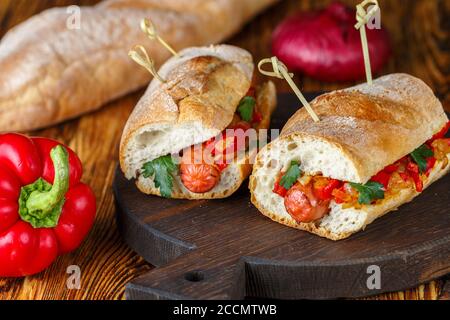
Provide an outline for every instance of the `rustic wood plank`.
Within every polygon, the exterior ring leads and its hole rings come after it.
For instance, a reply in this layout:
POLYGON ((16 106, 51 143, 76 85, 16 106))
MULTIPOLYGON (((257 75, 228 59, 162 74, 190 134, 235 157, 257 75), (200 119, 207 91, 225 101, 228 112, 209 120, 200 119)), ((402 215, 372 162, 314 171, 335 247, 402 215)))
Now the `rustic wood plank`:
MULTIPOLYGON (((139 96, 139 93, 121 99, 90 115, 37 133, 66 142, 79 153, 85 166, 84 180, 92 185, 98 200, 99 208, 96 224, 93 231, 80 249, 72 254, 61 258, 47 271, 37 276, 23 279, 0 279, 0 299, 123 299, 125 283, 152 268, 125 246, 118 234, 114 221, 114 205, 111 187, 114 169, 117 159, 117 148, 122 128, 128 115, 139 96), (65 284, 67 277, 65 273, 66 267, 71 264, 80 264, 83 274, 82 290, 67 290, 65 284)), ((405 0, 401 2, 390 0, 380 0, 380 4, 383 9, 383 25, 391 32, 394 50, 394 57, 382 73, 404 71, 422 77, 437 93, 444 103, 446 109, 450 111, 450 55, 449 40, 450 28, 448 17, 450 13, 450 3, 445 0, 405 0)), ((329 0, 285 0, 247 25, 241 33, 228 42, 245 47, 255 54, 255 59, 262 58, 270 55, 270 35, 276 24, 289 14, 299 9, 318 8, 330 2, 329 0)), ((1 0, 0 5, 0 38, 10 28, 38 12, 50 7, 74 4, 87 5, 95 3, 99 0, 56 0, 40 1, 18 0, 1 0)), ((436 299, 441 291, 442 282, 437 281, 410 291, 386 294, 376 297, 380 299, 436 299)), ((350 83, 326 84, 296 75, 296 81, 307 91, 329 90, 348 86, 350 83)), ((276 83, 280 91, 287 91, 288 87, 281 80, 276 83)), ((354 0, 345 0, 344 2, 354 4, 354 0)))

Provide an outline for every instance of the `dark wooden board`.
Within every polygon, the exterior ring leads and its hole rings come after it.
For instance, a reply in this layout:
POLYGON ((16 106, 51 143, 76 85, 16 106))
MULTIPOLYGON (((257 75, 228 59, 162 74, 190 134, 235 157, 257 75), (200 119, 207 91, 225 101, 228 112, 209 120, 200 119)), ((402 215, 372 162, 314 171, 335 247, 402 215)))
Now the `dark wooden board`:
MULTIPOLYGON (((133 280, 126 286, 127 299, 241 299, 246 298, 323 299, 345 297, 359 297, 406 289, 450 273, 450 175, 435 183, 414 201, 370 224, 365 231, 360 232, 345 240, 335 242, 274 223, 259 213, 251 204, 246 183, 229 199, 192 201, 164 199, 143 194, 117 170, 114 185, 117 207, 117 221, 122 234, 129 246, 150 263, 159 267, 133 280), (367 282, 372 273, 367 268, 373 265, 380 267, 381 288, 368 289, 367 282)), ((299 106, 295 96, 285 94, 279 96, 279 105, 273 119, 272 128, 280 128, 299 106)))

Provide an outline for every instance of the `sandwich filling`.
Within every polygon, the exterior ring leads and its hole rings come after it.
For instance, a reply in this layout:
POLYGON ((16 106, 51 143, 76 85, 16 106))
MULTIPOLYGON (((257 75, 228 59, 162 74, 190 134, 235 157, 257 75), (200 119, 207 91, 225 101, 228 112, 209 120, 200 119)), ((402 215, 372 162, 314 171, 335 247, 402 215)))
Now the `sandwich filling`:
POLYGON ((179 155, 165 155, 145 163, 141 169, 141 174, 146 178, 153 179, 155 186, 160 190, 161 196, 170 198, 173 190, 174 179, 174 175, 179 175, 182 183, 185 188, 191 192, 196 193, 205 193, 210 191, 220 182, 221 174, 236 157, 239 152, 245 151, 248 147, 248 140, 245 133, 250 129, 255 129, 263 119, 263 115, 258 110, 255 87, 252 85, 246 94, 241 100, 237 108, 232 121, 228 126, 218 137, 214 137, 207 141, 201 144, 188 147, 180 151, 179 155))
POLYGON ((284 172, 280 172, 274 185, 273 192, 284 198, 284 206, 291 217, 298 223, 309 223, 320 219, 330 212, 330 205, 332 201, 342 205, 343 209, 350 208, 360 209, 364 206, 380 204, 386 199, 394 196, 404 189, 413 188, 419 193, 423 191, 423 187, 433 169, 440 165, 442 170, 448 166, 448 156, 450 152, 450 138, 444 138, 450 128, 450 120, 443 129, 424 144, 405 157, 388 166, 374 176, 365 184, 361 184, 327 178, 319 174, 312 176, 302 172, 300 162, 292 161, 288 169, 284 172))

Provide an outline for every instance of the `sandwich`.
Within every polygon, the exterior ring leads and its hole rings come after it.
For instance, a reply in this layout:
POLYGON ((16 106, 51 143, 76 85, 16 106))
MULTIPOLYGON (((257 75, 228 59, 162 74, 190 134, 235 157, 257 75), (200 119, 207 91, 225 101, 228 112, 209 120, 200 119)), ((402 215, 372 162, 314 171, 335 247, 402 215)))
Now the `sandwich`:
POLYGON ((363 84, 347 89, 332 92, 316 98, 311 104, 321 121, 314 123, 303 108, 298 110, 287 122, 278 138, 265 146, 257 155, 250 180, 251 200, 262 214, 279 223, 334 240, 344 239, 361 230, 376 219, 412 200, 431 184, 449 172, 450 140, 445 136, 450 124, 441 104, 427 85, 415 77, 405 74, 391 74, 375 80, 372 85, 363 84))
POLYGON ((276 105, 276 91, 272 81, 257 85, 254 80, 254 64, 251 55, 245 50, 229 45, 216 45, 207 47, 194 47, 185 49, 179 52, 180 58, 172 57, 157 71, 162 81, 156 78, 152 81, 130 116, 123 132, 120 147, 120 166, 126 178, 135 179, 138 189, 144 193, 171 198, 196 199, 210 199, 227 197, 237 190, 242 183, 251 173, 251 159, 256 153, 257 143, 250 143, 249 133, 268 128, 271 115, 276 105))

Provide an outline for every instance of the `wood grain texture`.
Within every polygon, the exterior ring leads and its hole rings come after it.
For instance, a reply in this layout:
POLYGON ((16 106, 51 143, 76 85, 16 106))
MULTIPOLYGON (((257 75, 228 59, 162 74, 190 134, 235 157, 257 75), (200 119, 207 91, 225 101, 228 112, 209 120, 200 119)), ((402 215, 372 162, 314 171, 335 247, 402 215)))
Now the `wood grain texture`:
MULTIPOLYGON (((0 299, 120 299, 124 297, 125 283, 152 268, 129 249, 120 238, 114 220, 115 211, 111 185, 117 161, 118 144, 121 132, 128 116, 142 92, 138 92, 108 105, 100 111, 46 130, 33 133, 58 139, 72 147, 79 155, 84 164, 85 172, 83 180, 93 186, 99 205, 95 227, 80 249, 69 255, 59 258, 51 268, 39 275, 22 279, 0 279, 0 299), (80 265, 82 273, 81 290, 67 290, 66 285, 67 276, 66 267, 72 264, 80 265)), ((395 56, 382 72, 408 72, 425 80, 435 91, 443 102, 446 110, 450 111, 450 0, 379 0, 383 13, 382 23, 391 33, 395 56)), ((249 49, 255 56, 255 60, 270 56, 270 36, 274 28, 283 18, 299 9, 319 8, 330 2, 329 0, 286 0, 259 16, 228 42, 249 49)), ((95 4, 98 0, 84 0, 80 1, 66 0, 1 0, 0 5, 0 37, 13 26, 48 7, 76 4, 83 5, 95 4)), ((408 291, 379 295, 375 299, 437 299, 442 291, 443 281, 436 281, 408 291)), ((352 83, 326 84, 297 75, 295 80, 306 91, 328 90, 345 87, 352 83)), ((287 85, 279 80, 276 85, 280 91, 289 91, 287 85)), ((356 1, 347 0, 343 2, 354 5, 356 1)))

